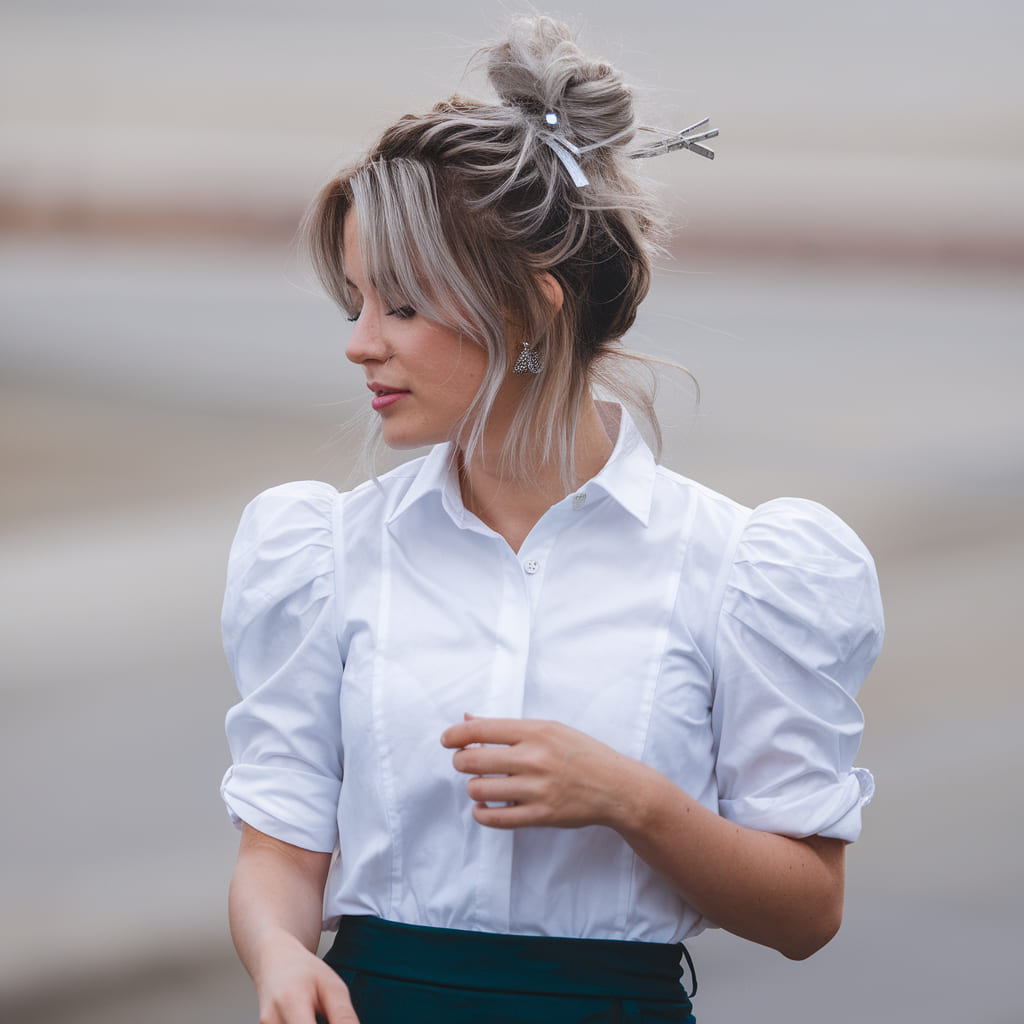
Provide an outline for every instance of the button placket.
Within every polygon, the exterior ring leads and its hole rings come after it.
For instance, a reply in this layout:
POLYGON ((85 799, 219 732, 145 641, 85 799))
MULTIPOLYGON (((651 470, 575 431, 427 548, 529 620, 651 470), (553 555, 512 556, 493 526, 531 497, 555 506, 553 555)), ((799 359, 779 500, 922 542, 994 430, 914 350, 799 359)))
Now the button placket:
MULTIPOLYGON (((530 644, 531 605, 530 588, 523 574, 522 562, 503 540, 502 545, 502 596, 495 629, 496 635, 484 714, 504 718, 522 717, 530 644)), ((475 875, 474 919, 489 930, 510 930, 514 844, 515 830, 485 829, 475 832, 479 863, 475 875)))

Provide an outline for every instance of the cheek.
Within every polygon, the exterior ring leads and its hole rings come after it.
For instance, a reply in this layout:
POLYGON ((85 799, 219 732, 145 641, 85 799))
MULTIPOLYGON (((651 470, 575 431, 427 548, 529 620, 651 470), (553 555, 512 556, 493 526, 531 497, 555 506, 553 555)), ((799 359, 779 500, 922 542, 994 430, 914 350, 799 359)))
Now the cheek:
POLYGON ((487 373, 487 360, 484 351, 471 342, 464 342, 460 345, 448 346, 445 356, 435 362, 432 377, 437 385, 454 394, 471 398, 476 395, 484 381, 487 373))
POLYGON ((479 345, 470 341, 465 341, 462 346, 460 361, 462 372, 467 381, 472 382, 474 393, 484 381, 488 372, 488 359, 486 351, 479 345))

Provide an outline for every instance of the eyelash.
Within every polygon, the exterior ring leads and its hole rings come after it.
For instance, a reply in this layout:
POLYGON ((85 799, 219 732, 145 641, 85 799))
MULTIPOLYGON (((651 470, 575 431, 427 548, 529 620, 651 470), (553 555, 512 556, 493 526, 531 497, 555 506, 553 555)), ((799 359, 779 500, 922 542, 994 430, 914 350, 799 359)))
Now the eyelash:
MULTIPOLYGON (((415 316, 415 309, 410 306, 403 306, 388 311, 386 315, 390 316, 394 316, 400 319, 409 319, 415 316)), ((359 314, 347 317, 348 322, 354 323, 359 319, 359 314)))

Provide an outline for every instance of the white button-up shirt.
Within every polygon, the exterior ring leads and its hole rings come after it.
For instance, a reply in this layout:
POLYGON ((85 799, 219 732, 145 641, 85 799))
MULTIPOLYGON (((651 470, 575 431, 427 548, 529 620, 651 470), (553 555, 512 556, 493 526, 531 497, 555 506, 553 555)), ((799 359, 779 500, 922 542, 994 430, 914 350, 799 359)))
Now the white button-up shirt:
POLYGON ((597 477, 546 511, 518 551, 463 507, 448 445, 343 495, 325 483, 297 483, 271 489, 247 507, 232 549, 223 620, 225 648, 243 699, 227 715, 232 761, 221 790, 233 819, 305 849, 337 852, 325 893, 325 928, 344 914, 370 914, 409 924, 514 933, 673 942, 708 925, 608 827, 489 829, 471 819, 472 800, 439 737, 465 714, 560 720, 657 769, 706 806, 743 825, 789 835, 856 838, 874 785, 868 772, 851 766, 864 724, 854 697, 882 644, 882 614, 873 562, 856 535, 829 511, 811 502, 783 498, 750 510, 658 465, 624 412, 613 455, 597 477))

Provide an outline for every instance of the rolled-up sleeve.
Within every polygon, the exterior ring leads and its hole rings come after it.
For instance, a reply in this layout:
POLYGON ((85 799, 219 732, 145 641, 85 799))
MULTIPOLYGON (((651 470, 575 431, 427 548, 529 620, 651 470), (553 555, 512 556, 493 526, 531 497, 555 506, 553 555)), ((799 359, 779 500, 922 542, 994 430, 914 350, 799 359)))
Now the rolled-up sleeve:
POLYGON ((342 774, 340 695, 343 665, 338 643, 333 520, 338 493, 326 483, 298 483, 275 488, 257 497, 245 510, 231 550, 222 619, 224 650, 242 698, 227 714, 226 729, 233 762, 223 779, 221 793, 233 822, 240 828, 242 821, 275 838, 306 849, 330 853, 337 843, 337 812, 342 774))
POLYGON ((754 510, 740 539, 721 608, 715 648, 713 722, 720 812, 724 817, 755 829, 800 837, 817 834, 853 842, 861 832, 861 809, 872 797, 875 785, 869 772, 853 765, 863 731, 863 716, 854 698, 879 654, 884 630, 882 609, 874 563, 864 545, 848 526, 821 505, 796 499, 778 499, 754 510))

